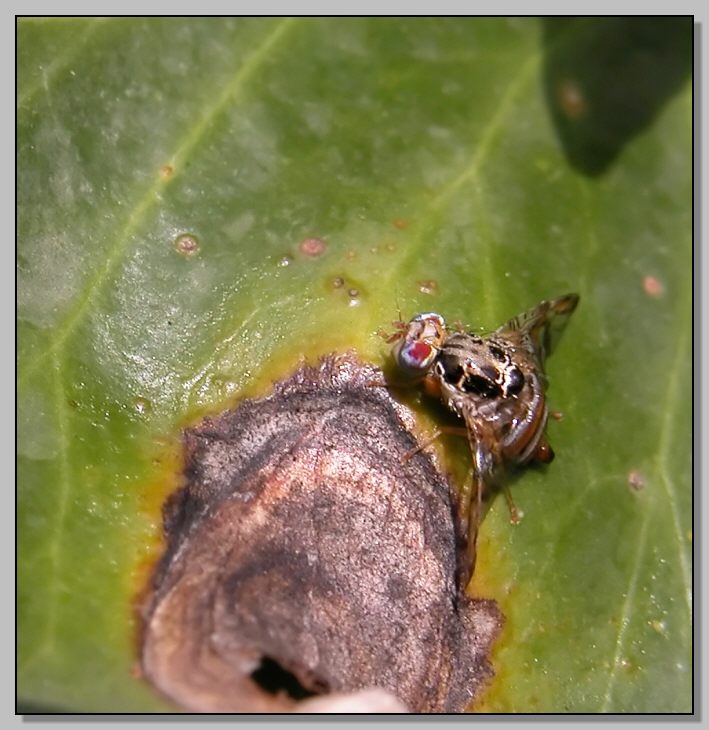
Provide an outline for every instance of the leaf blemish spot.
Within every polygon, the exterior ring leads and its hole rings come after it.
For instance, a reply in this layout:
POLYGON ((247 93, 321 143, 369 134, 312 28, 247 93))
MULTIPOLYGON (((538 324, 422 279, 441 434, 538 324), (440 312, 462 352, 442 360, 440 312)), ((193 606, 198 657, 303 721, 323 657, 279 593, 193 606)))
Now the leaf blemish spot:
POLYGON ((643 289, 647 295, 653 298, 660 298, 664 293, 664 287, 661 281, 652 275, 646 275, 643 280, 643 289))
POLYGON ((325 241, 319 238, 306 238, 300 242, 299 247, 300 252, 306 256, 313 258, 321 257, 327 249, 327 245, 325 241))
POLYGON ((136 413, 140 415, 144 415, 149 413, 152 409, 152 405, 150 401, 145 398, 139 397, 134 400, 133 404, 133 408, 136 413))
POLYGON ((643 489, 646 484, 645 479, 643 475, 640 471, 636 470, 631 470, 627 476, 627 482, 629 487, 635 491, 639 491, 643 489))
POLYGON ((174 167, 168 164, 164 164, 160 169, 160 175, 161 179, 166 180, 170 179, 174 174, 174 167))
POLYGON ((588 108, 586 100, 580 87, 576 81, 570 79, 566 79, 558 83, 556 91, 556 97, 557 103, 561 111, 568 119, 576 120, 586 115, 588 108))
POLYGON ((199 250, 199 245, 198 241, 194 235, 186 233, 179 235, 175 240, 174 247, 177 252, 186 257, 191 257, 196 255, 199 250))
POLYGON ((428 280, 422 280, 417 282, 418 290, 424 294, 433 295, 437 294, 438 290, 438 284, 436 280, 430 279, 428 280))

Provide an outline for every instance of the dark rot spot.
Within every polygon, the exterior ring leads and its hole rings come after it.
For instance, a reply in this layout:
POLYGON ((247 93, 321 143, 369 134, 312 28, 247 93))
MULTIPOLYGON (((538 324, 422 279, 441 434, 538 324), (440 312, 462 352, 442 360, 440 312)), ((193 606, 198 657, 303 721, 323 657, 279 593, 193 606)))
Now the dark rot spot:
POLYGON ((164 180, 170 179, 174 174, 174 169, 172 165, 167 164, 160 167, 160 177, 164 180))
POLYGON ((299 243, 299 251, 306 256, 313 258, 321 257, 325 252, 327 248, 327 244, 324 240, 317 238, 306 238, 299 243))
POLYGON ((199 244, 197 239, 193 234, 184 233, 177 237, 174 242, 174 247, 177 252, 186 257, 191 257, 196 255, 199 250, 199 244))
POLYGON ((417 282, 418 290, 425 294, 432 295, 437 294, 438 288, 438 283, 434 280, 431 279, 427 280, 422 280, 417 282))
POLYGON ((414 423, 412 413, 392 399, 387 390, 370 386, 383 380, 382 372, 349 356, 330 356, 314 368, 301 368, 264 398, 243 401, 237 408, 206 420, 184 433, 184 486, 164 504, 165 553, 151 581, 142 611, 141 663, 146 680, 181 708, 195 712, 287 712, 334 692, 340 695, 375 685, 396 695, 414 712, 459 712, 466 708, 492 674, 487 657, 502 621, 494 602, 470 598, 457 587, 463 561, 450 486, 426 452, 410 453, 417 443, 406 425, 414 423))

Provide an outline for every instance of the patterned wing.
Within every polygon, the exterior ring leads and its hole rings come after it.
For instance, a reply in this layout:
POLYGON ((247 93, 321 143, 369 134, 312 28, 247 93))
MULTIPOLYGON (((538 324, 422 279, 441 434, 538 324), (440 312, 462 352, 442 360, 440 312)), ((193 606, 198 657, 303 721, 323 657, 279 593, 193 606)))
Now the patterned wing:
POLYGON ((577 306, 579 299, 577 294, 571 293, 550 301, 544 300, 530 310, 513 318, 496 330, 494 334, 512 340, 519 339, 525 347, 533 351, 541 365, 554 349, 569 318, 577 306))

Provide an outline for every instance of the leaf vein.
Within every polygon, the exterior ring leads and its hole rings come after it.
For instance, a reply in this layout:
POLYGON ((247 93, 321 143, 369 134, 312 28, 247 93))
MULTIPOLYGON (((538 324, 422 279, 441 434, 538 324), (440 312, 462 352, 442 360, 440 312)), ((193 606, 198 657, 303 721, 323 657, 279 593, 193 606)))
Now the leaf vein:
POLYGON ((27 86, 22 94, 18 98, 17 105, 19 110, 27 109, 30 102, 41 89, 47 91, 50 81, 57 75, 68 67, 107 18, 93 18, 75 44, 68 47, 64 53, 56 57, 35 81, 27 86))
POLYGON ((85 292, 70 315, 61 326, 56 329, 49 345, 43 352, 37 355, 32 366, 26 369, 20 381, 20 385, 40 367, 47 356, 61 352, 62 348, 88 310, 90 305, 103 288, 115 268, 123 256, 132 236, 139 227, 148 212, 160 199, 160 191, 179 177, 179 163, 185 159, 198 142, 215 117, 221 113, 228 102, 236 95, 263 60, 294 22, 295 18, 284 18, 266 37, 239 68, 225 87, 217 102, 187 131, 170 158, 176 166, 175 174, 168 180, 157 177, 131 212, 125 225, 117 237, 117 242, 108 253, 103 265, 89 282, 85 292))
POLYGON ((683 546, 684 542, 677 503, 677 494, 673 487, 673 483, 669 476, 669 468, 667 462, 671 444, 671 436, 673 428, 673 416, 678 399, 678 391, 680 378, 679 373, 686 360, 685 351, 688 337, 686 327, 680 332, 675 358, 669 373, 665 407, 662 409, 664 415, 660 429, 657 459, 657 467, 661 483, 669 502, 672 522, 677 544, 680 568, 684 585, 684 597, 690 621, 692 617, 692 581, 691 572, 683 546))
POLYGON ((621 617, 615 647, 611 670, 602 705, 601 712, 609 712, 613 691, 617 677, 627 629, 631 620, 630 616, 634 599, 641 565, 645 550, 650 511, 646 509, 637 545, 637 550, 634 563, 621 613, 621 617))

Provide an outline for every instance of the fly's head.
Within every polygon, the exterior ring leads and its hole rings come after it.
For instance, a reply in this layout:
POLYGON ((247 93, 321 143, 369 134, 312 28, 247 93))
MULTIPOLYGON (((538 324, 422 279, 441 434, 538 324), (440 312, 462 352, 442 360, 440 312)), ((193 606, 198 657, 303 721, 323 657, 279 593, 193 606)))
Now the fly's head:
POLYGON ((417 315, 407 324, 400 323, 399 330, 391 339, 395 341, 392 353, 397 366, 404 376, 411 379, 418 379, 427 377, 447 338, 447 333, 444 319, 436 313, 423 313, 417 315))

